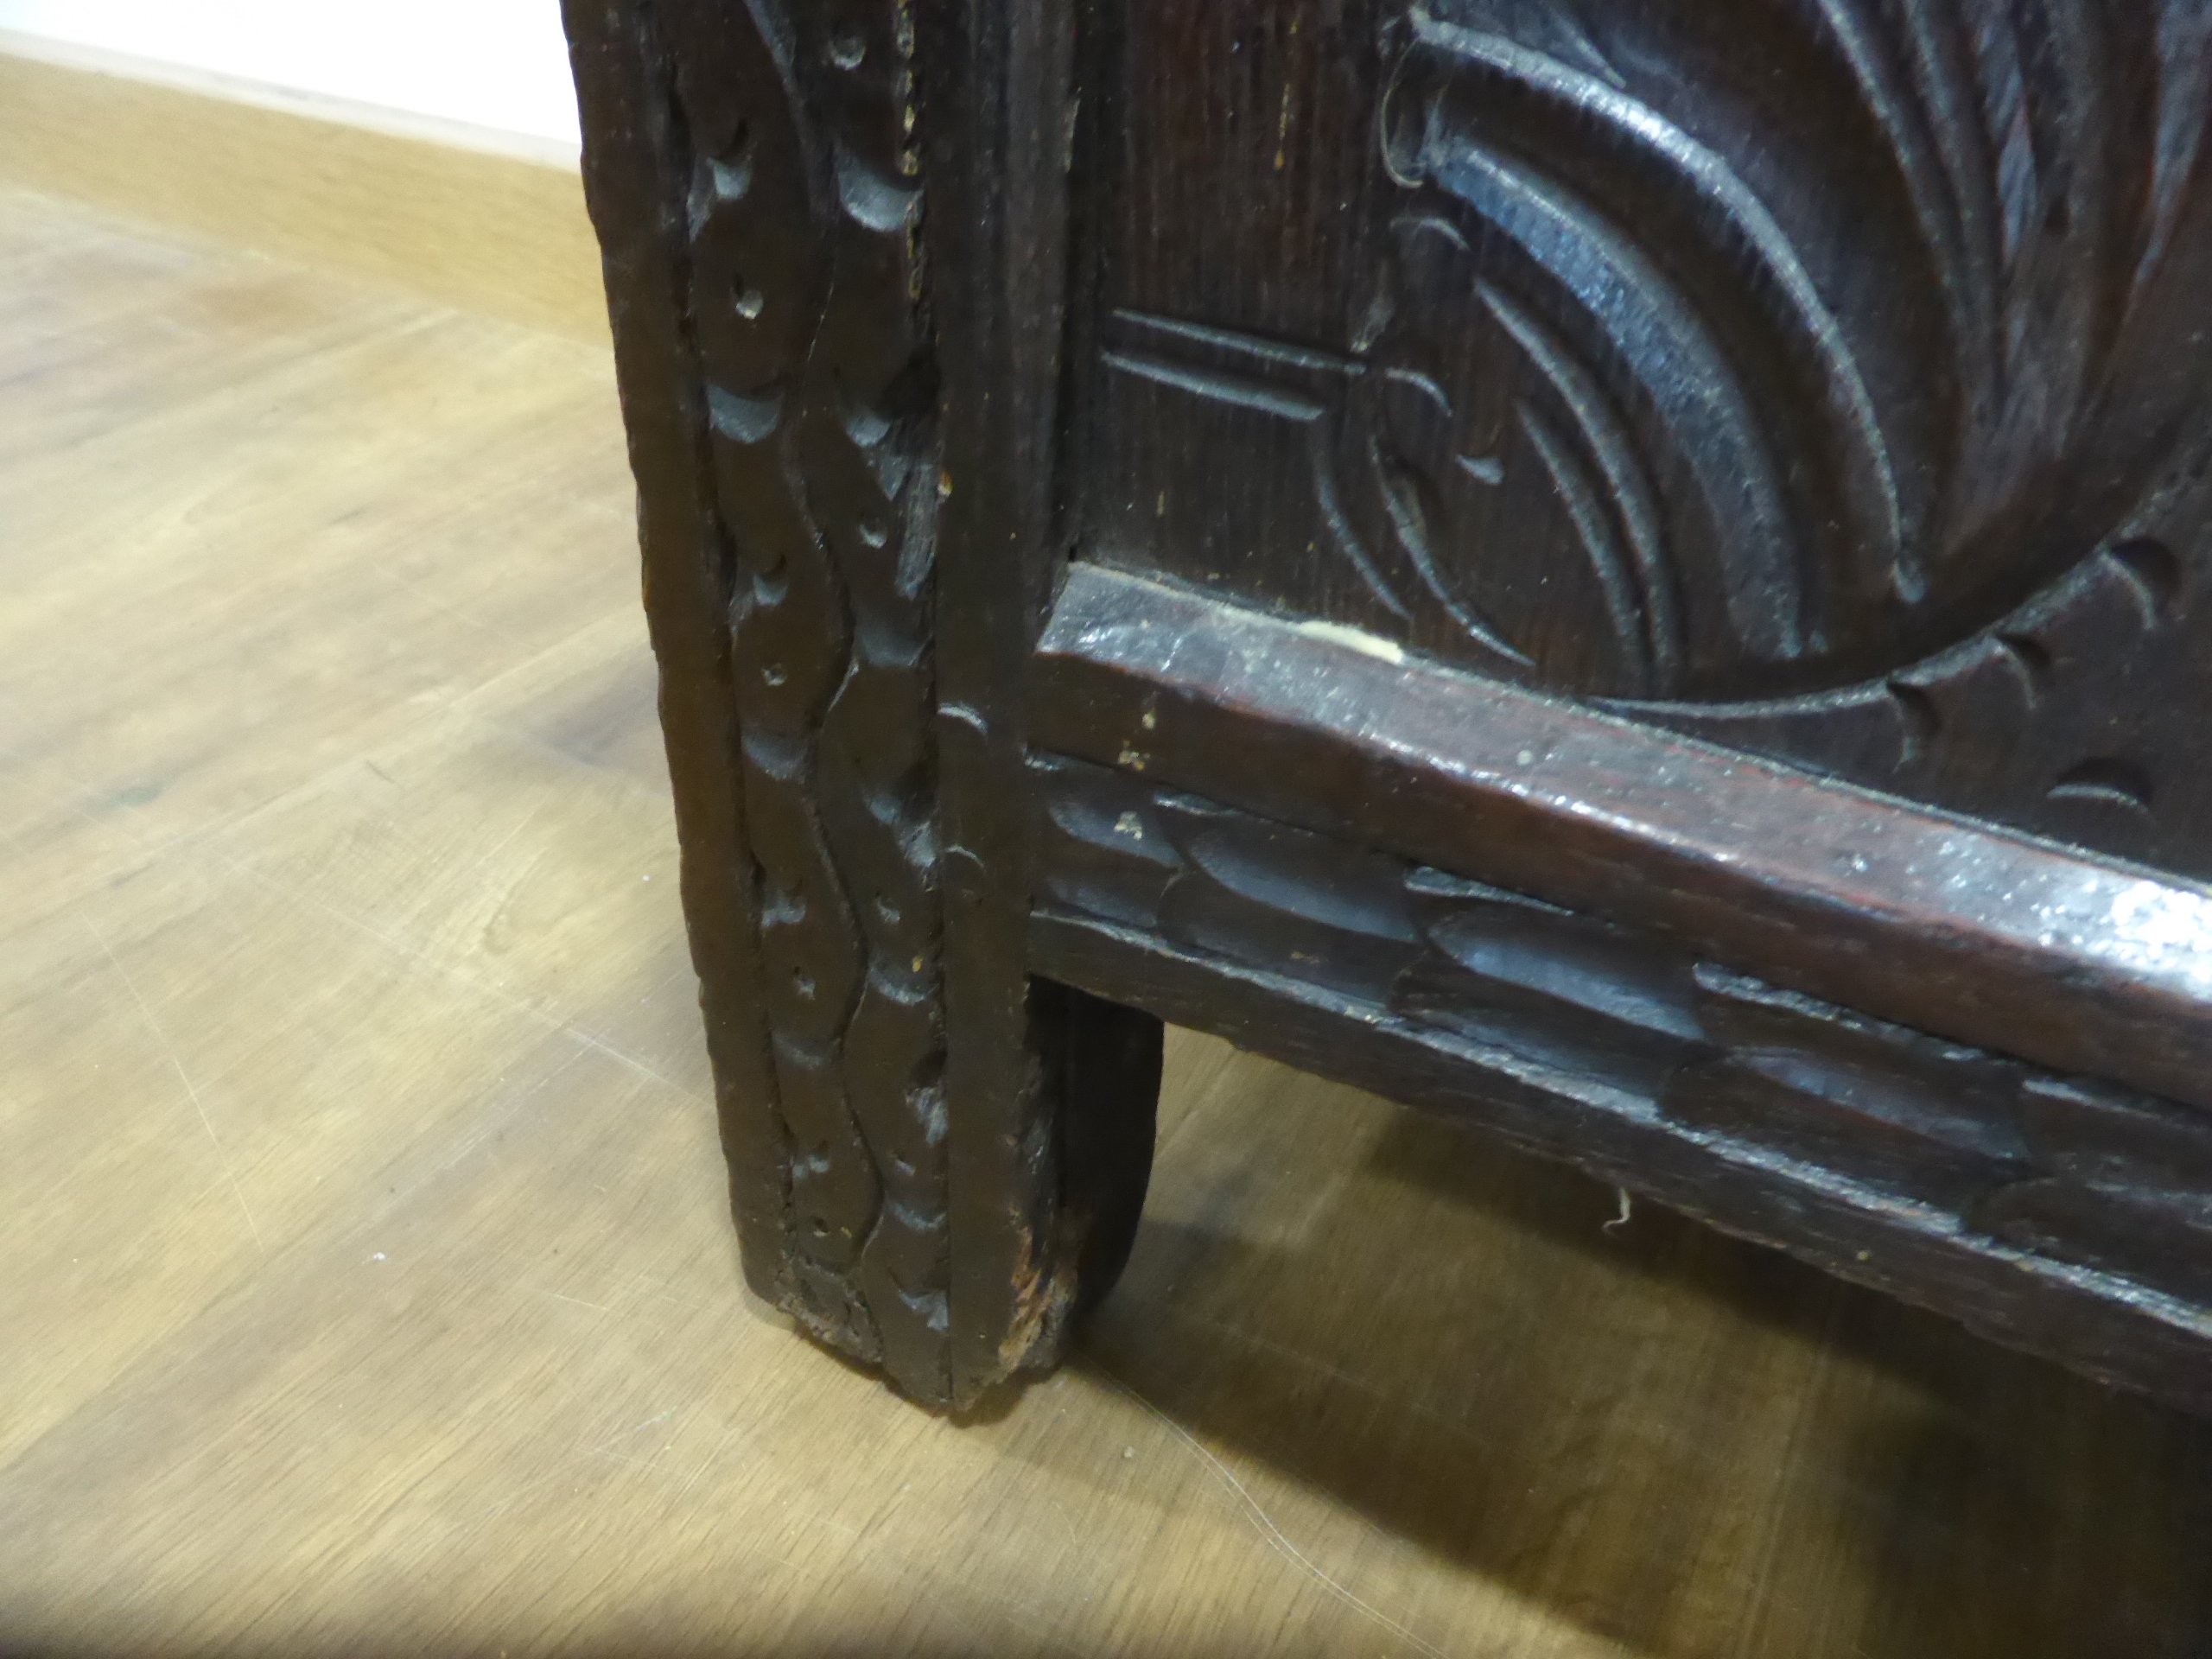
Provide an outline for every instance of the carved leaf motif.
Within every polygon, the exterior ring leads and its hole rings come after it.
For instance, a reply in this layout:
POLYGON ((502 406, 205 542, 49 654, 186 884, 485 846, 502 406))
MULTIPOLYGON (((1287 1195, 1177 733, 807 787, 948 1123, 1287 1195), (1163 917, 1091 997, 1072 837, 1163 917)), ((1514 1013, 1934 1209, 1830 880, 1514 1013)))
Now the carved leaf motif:
POLYGON ((1983 626, 2098 548, 2202 421, 2212 335, 2177 326, 2182 292, 2212 277, 2204 154, 2212 99, 2212 6, 2191 0, 2121 8, 2075 0, 1784 0, 1754 12, 1692 3, 1611 9, 1555 0, 1433 0, 1395 24, 1378 143, 1401 195, 1374 353, 1426 374, 1455 405, 1502 377, 1521 388, 1501 476, 1510 497, 1556 500, 1588 565, 1571 616, 1510 593, 1532 550, 1503 545, 1478 506, 1425 518, 1421 576, 1455 613, 1484 614, 1535 677, 1579 691, 1718 700, 1811 690, 1901 666, 1983 626))

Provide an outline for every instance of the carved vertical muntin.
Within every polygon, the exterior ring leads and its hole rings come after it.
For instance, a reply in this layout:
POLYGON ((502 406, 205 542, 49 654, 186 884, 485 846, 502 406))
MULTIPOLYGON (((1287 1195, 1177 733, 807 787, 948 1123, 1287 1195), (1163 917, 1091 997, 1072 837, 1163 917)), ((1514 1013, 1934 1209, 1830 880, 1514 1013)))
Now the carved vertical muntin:
MULTIPOLYGON (((988 688, 937 696, 938 517, 950 490, 925 253, 914 17, 899 0, 844 5, 682 0, 568 0, 586 122, 588 181, 606 258, 684 859, 686 898, 748 1279, 820 1339, 886 1370, 919 1400, 963 1402, 1013 1370, 1056 1358, 1083 1281, 1094 1293, 1118 1270, 1145 1184, 1159 1062, 1158 1022, 1027 978, 1017 812, 973 752, 1019 744, 988 688)), ((1033 613, 986 601, 946 630, 946 655, 984 682, 1027 648, 1033 613)), ((988 595, 995 582, 988 555, 963 567, 988 595)))

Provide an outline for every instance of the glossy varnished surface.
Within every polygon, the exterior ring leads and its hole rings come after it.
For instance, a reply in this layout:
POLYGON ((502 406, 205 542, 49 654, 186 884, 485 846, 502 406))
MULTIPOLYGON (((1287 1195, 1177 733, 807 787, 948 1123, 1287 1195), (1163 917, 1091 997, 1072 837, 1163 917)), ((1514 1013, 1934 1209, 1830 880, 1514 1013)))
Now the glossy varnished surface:
POLYGON ((2211 1640, 2212 1433, 1640 1205, 1619 1227, 1614 1194, 1357 1095, 1184 1036, 1172 1041, 1157 1178, 1130 1270, 1070 1370, 963 1427, 918 1412, 742 1302, 674 878, 671 816, 632 567, 632 496, 604 355, 6 198, 0 205, 0 1648, 508 1650, 1751 1656, 2192 1655, 2211 1640))

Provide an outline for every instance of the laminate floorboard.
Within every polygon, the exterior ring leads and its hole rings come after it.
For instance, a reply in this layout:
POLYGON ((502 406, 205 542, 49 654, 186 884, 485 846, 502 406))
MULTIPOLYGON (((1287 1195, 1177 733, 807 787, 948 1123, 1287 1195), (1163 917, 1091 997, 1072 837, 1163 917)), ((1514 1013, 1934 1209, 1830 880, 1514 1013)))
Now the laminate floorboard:
POLYGON ((1377 1101, 1179 1033, 1172 1039, 1154 1193, 1129 1273, 1070 1368, 962 1422, 923 1414, 807 1344, 740 1291, 680 917, 620 425, 605 352, 12 194, 0 197, 0 1649, 65 1652, 1456 1656, 2186 1656, 2212 1649, 2212 1427, 2131 1400, 1377 1101))

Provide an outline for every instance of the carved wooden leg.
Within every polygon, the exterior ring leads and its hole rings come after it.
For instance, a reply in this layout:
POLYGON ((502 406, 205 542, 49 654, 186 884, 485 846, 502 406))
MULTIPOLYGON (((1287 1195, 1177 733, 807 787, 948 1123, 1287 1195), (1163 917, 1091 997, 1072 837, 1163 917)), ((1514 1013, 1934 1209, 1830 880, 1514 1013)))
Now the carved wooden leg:
POLYGON ((943 469, 921 227, 911 32, 895 0, 842 7, 695 0, 568 0, 566 13, 585 116, 588 193, 603 243, 683 858, 683 884, 747 1278, 823 1341, 884 1369, 918 1400, 963 1402, 1006 1373, 1056 1359, 1074 1306, 1109 1283, 1128 1247, 1148 1168, 1160 1034, 1157 1020, 1058 986, 1026 986, 1020 954, 961 952, 967 1006, 1016 1008, 1015 1065, 959 1065, 963 1029, 944 999, 946 938, 968 925, 948 902, 941 845, 938 749, 960 722, 938 720, 932 604, 943 469), (984 1271, 1007 1282, 963 1292, 984 1271))

